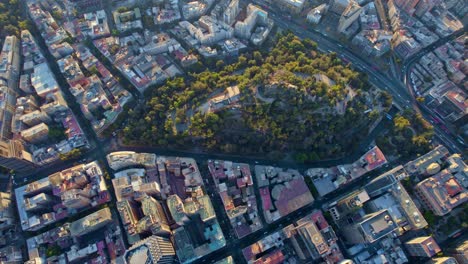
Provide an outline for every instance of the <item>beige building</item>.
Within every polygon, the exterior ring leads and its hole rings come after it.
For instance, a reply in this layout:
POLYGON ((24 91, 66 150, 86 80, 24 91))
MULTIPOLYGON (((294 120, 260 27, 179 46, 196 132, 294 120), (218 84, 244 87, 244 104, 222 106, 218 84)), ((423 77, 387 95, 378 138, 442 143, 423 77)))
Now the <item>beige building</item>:
POLYGON ((344 33, 349 26, 358 19, 362 11, 362 9, 357 3, 352 1, 350 3, 342 14, 339 21, 338 30, 339 32, 344 33))
POLYGON ((152 236, 138 242, 126 251, 124 257, 125 263, 130 264, 150 263, 161 264, 170 264, 174 263, 175 259, 175 251, 173 246, 169 239, 157 236, 152 236))
POLYGON ((21 135, 24 140, 30 143, 39 143, 44 141, 48 139, 49 128, 48 127, 45 123, 41 123, 37 125, 25 130, 21 131, 21 135))
POLYGON ((447 214, 452 211, 452 209, 468 201, 468 191, 449 170, 443 170, 437 174, 422 181, 416 185, 415 190, 417 195, 423 203, 424 206, 432 211, 435 215, 442 216, 447 214))
POLYGON ((0 140, 0 165, 11 170, 22 172, 30 171, 34 169, 35 165, 32 155, 25 149, 24 145, 21 141, 17 140, 0 140))
POLYGON ((41 123, 47 123, 51 122, 51 118, 44 112, 39 110, 35 110, 35 111, 25 114, 20 117, 20 120, 24 123, 29 126, 35 126, 41 123))
POLYGON ((408 252, 411 256, 420 257, 431 257, 441 251, 440 247, 439 246, 433 238, 432 236, 428 236, 424 237, 418 237, 406 242, 405 245, 408 251, 408 252))
POLYGON ((446 250, 447 254, 455 258, 458 262, 458 263, 465 264, 463 263, 468 263, 468 240, 465 240, 460 243, 456 244, 455 246, 451 247, 446 250))
POLYGON ((275 3, 285 10, 296 14, 300 13, 304 8, 306 0, 275 0, 275 3))
POLYGON ((11 201, 11 195, 8 193, 0 192, 0 234, 5 230, 10 228, 14 226, 15 222, 12 206, 11 201))
POLYGON ((107 224, 112 222, 112 216, 111 212, 109 208, 105 208, 98 211, 76 221, 70 224, 70 232, 72 236, 81 236, 97 230, 103 227, 107 224))

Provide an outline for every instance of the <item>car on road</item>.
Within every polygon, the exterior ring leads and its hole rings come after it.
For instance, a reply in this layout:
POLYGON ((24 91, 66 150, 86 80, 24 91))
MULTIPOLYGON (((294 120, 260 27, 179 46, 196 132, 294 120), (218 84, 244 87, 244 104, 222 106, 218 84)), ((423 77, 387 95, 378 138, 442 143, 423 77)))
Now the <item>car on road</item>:
POLYGON ((445 125, 441 124, 440 123, 440 127, 445 133, 450 134, 451 133, 447 127, 445 125))

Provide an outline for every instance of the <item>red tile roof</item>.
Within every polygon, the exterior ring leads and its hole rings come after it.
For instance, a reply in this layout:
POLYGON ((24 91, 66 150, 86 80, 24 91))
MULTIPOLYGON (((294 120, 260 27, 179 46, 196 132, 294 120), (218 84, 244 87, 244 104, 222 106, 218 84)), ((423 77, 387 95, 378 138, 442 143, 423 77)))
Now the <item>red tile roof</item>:
POLYGON ((262 204, 263 210, 270 210, 272 203, 269 189, 267 188, 269 187, 263 187, 265 188, 260 188, 259 190, 262 200, 262 204))

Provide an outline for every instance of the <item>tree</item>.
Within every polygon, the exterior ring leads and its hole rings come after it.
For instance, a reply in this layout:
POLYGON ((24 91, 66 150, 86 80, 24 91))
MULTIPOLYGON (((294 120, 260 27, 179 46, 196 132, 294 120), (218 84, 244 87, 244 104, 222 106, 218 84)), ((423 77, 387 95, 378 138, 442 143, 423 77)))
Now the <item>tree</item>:
POLYGON ((63 127, 59 126, 49 126, 48 138, 54 142, 57 142, 66 139, 66 135, 65 135, 63 127))
POLYGON ((65 161, 79 158, 80 157, 82 153, 80 149, 72 149, 70 152, 62 154, 59 154, 59 158, 63 161, 65 161))
POLYGON ((426 76, 425 75, 423 79, 424 81, 425 82, 431 82, 433 80, 431 76, 427 75, 426 76))
POLYGON ((427 210, 423 212, 423 216, 425 220, 426 220, 430 227, 431 226, 432 226, 436 224, 436 217, 432 212, 432 211, 427 210))
POLYGON ((54 19, 57 20, 61 20, 63 19, 63 15, 61 11, 59 10, 53 10, 51 14, 54 19))
POLYGON ((258 66, 259 65, 262 63, 263 59, 263 58, 262 54, 258 51, 254 51, 253 54, 253 58, 256 62, 258 66))
POLYGON ((221 70, 223 67, 225 65, 223 60, 218 60, 216 63, 216 68, 217 70, 221 70))
POLYGON ((394 118, 394 126, 396 130, 396 131, 400 131, 400 132, 406 129, 406 128, 410 127, 410 121, 404 117, 399 115, 394 118))
POLYGON ((99 72, 96 66, 92 65, 94 66, 92 66, 89 68, 89 72, 94 75, 99 75, 99 72))
POLYGON ((23 21, 19 21, 18 24, 19 28, 22 30, 29 30, 30 28, 30 24, 28 20, 21 20, 23 21))
POLYGON ((117 8, 117 12, 122 13, 129 11, 129 8, 127 7, 122 6, 122 7, 117 8))
MULTIPOLYGON (((188 76, 169 80, 163 85, 147 91, 151 95, 146 105, 128 111, 129 121, 123 130, 124 142, 143 144, 157 144, 172 147, 191 146, 226 152, 257 153, 278 157, 293 153, 298 153, 294 157, 300 162, 316 161, 322 158, 335 158, 348 152, 356 146, 362 138, 358 132, 367 129, 370 123, 367 117, 364 96, 372 96, 358 89, 369 87, 365 77, 340 63, 338 59, 310 49, 317 44, 310 41, 302 41, 291 33, 279 34, 277 43, 272 47, 268 47, 269 53, 263 55, 259 50, 239 56, 237 63, 226 65, 226 61, 204 60, 204 64, 209 66, 208 71, 200 62, 200 69, 190 68, 188 76), (234 103, 226 99, 221 102, 219 112, 206 114, 199 110, 201 105, 207 106, 215 89, 237 85, 240 91, 240 99, 234 103), (346 94, 344 87, 348 83, 357 89, 356 96, 348 102, 344 116, 332 114, 337 102, 342 102, 346 94), (330 74, 336 82, 336 86, 330 87, 320 82, 314 82, 313 74, 330 74), (185 126, 189 127, 182 132, 176 130, 185 126), (184 113, 190 118, 184 122, 184 113)), ((378 117, 380 113, 374 111, 371 116, 378 117)), ((388 103, 391 105, 391 95, 388 103)))

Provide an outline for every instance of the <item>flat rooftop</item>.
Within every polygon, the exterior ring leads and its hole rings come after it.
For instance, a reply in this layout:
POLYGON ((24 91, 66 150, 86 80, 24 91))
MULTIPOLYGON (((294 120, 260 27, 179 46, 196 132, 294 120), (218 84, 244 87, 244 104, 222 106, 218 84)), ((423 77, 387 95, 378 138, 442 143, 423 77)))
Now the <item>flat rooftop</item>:
POLYGON ((382 211, 375 213, 360 223, 361 229, 363 233, 366 238, 366 240, 372 243, 386 235, 390 233, 398 227, 387 210, 382 210, 382 211))

